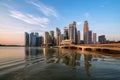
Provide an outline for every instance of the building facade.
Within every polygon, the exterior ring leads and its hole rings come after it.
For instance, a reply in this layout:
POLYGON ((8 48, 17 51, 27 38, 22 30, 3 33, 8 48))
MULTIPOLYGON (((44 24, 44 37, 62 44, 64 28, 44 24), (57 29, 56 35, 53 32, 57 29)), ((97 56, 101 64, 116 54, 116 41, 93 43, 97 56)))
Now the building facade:
POLYGON ((46 47, 49 43, 49 33, 48 32, 44 32, 44 44, 46 47))
POLYGON ((96 44, 97 42, 96 38, 97 40, 97 34, 95 33, 93 33, 93 39, 92 40, 93 44, 96 44))
POLYGON ((73 24, 69 24, 69 39, 74 43, 76 43, 77 39, 77 31, 76 26, 76 22, 71 23, 73 24))
POLYGON ((59 28, 56 28, 56 45, 60 45, 60 42, 59 44, 60 41, 59 42, 61 33, 61 32, 59 28))
POLYGON ((29 45, 29 33, 25 32, 25 46, 28 47, 29 45))
POLYGON ((92 32, 93 31, 89 30, 88 35, 88 44, 92 44, 92 32))
POLYGON ((98 36, 98 42, 102 44, 107 42, 106 41, 105 35, 100 35, 102 36, 98 36))
POLYGON ((68 28, 66 26, 64 29, 64 40, 65 40, 69 39, 68 32, 68 28))
POLYGON ((80 31, 78 29, 77 34, 77 44, 80 44, 80 31))
POLYGON ((88 26, 88 22, 86 20, 84 23, 84 31, 83 29, 84 33, 83 34, 84 44, 88 44, 89 42, 88 36, 89 32, 88 34, 89 29, 88 26))
POLYGON ((50 31, 50 42, 53 46, 55 43, 54 32, 55 31, 50 31))

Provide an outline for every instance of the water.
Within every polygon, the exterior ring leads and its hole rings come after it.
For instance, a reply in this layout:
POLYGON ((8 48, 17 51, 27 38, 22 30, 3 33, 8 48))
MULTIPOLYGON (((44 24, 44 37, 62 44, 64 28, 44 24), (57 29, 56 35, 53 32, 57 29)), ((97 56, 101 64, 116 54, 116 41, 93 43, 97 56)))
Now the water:
POLYGON ((61 49, 45 48, 33 48, 15 47, 0 47, 0 80, 120 80, 120 56, 118 55, 112 55, 100 53, 90 52, 86 52, 78 50, 61 49))

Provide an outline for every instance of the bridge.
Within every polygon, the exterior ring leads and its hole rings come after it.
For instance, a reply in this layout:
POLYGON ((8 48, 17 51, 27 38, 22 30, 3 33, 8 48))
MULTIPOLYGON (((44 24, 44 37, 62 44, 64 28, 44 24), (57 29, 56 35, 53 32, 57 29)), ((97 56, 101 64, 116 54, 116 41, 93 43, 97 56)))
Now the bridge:
POLYGON ((113 54, 111 53, 117 53, 118 54, 119 53, 120 55, 120 48, 114 47, 100 47, 92 46, 78 45, 64 45, 62 46, 57 46, 58 48, 71 49, 76 49, 81 50, 85 51, 83 50, 88 51, 94 51, 107 53, 113 54))

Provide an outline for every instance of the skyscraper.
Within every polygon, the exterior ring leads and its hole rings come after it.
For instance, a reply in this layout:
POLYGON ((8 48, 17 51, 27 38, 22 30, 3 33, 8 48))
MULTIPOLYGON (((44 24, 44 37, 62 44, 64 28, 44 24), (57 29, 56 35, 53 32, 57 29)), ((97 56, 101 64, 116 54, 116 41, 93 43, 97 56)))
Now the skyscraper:
POLYGON ((92 31, 90 29, 88 32, 88 43, 91 44, 92 44, 92 31))
POLYGON ((30 45, 31 47, 36 46, 36 37, 34 33, 32 33, 34 32, 30 33, 30 45))
POLYGON ((46 47, 49 43, 49 33, 48 32, 44 32, 44 44, 46 47))
POLYGON ((88 26, 88 22, 86 20, 84 23, 84 31, 83 35, 84 39, 83 37, 84 41, 84 44, 88 44, 89 41, 88 36, 89 32, 88 34, 89 29, 88 26))
POLYGON ((69 39, 74 43, 75 43, 77 38, 76 39, 77 35, 76 22, 71 23, 73 24, 69 24, 69 39))
POLYGON ((66 26, 64 29, 64 40, 68 39, 68 28, 66 26))
POLYGON ((54 38, 54 31, 50 31, 50 42, 53 46, 55 41, 54 38))
POLYGON ((59 42, 60 38, 61 33, 59 28, 56 28, 56 45, 60 45, 60 42, 59 44, 60 41, 59 42))
POLYGON ((65 35, 61 34, 60 34, 59 38, 60 36, 59 41, 59 45, 62 41, 63 39, 64 41, 64 36, 65 35))
POLYGON ((77 44, 80 44, 80 31, 78 29, 77 34, 77 44))
POLYGON ((25 46, 28 47, 29 45, 29 33, 25 32, 25 46))
POLYGON ((93 33, 93 44, 94 44, 98 43, 96 42, 97 40, 96 41, 97 37, 96 39, 96 33, 93 33))
POLYGON ((38 37, 38 46, 42 46, 43 42, 43 40, 44 40, 42 36, 38 37))
POLYGON ((39 35, 36 31, 34 36, 36 37, 36 41, 35 46, 39 46, 39 42, 38 44, 39 40, 38 42, 39 36, 39 35))

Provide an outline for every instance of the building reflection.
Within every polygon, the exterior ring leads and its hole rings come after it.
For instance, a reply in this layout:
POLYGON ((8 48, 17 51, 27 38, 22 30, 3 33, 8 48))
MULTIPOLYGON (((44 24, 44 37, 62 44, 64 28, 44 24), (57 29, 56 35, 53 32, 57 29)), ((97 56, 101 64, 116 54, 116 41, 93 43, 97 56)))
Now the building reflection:
POLYGON ((47 48, 43 48, 43 54, 45 61, 45 62, 49 63, 53 63, 55 60, 54 56, 55 52, 55 50, 53 49, 47 48))
POLYGON ((55 57, 55 63, 59 63, 60 61, 60 52, 61 54, 59 47, 57 50, 56 48, 55 57))
POLYGON ((42 49, 34 48, 26 47, 25 50, 25 60, 26 66, 34 64, 44 60, 43 56, 42 58, 43 52, 43 50, 42 49))
POLYGON ((90 68, 92 66, 91 62, 96 60, 93 60, 97 58, 95 57, 99 57, 94 55, 89 53, 83 53, 82 55, 80 51, 73 50, 63 49, 56 48, 58 49, 43 48, 25 48, 25 57, 26 65, 29 65, 40 62, 44 62, 48 64, 50 63, 63 64, 68 66, 72 66, 74 67, 78 66, 81 68, 82 66, 84 66, 86 74, 88 77, 89 78, 91 77, 90 68), (84 62, 83 64, 81 60, 84 60, 84 62), (81 67, 79 66, 81 65, 82 65, 81 67))
POLYGON ((84 66, 86 73, 89 79, 91 77, 90 70, 92 58, 92 54, 84 54, 84 66))
POLYGON ((62 59, 62 61, 65 65, 76 66, 80 66, 80 62, 81 54, 78 53, 78 52, 71 50, 66 50, 62 49, 61 52, 63 61, 62 59))

